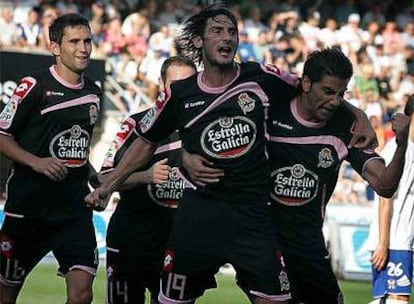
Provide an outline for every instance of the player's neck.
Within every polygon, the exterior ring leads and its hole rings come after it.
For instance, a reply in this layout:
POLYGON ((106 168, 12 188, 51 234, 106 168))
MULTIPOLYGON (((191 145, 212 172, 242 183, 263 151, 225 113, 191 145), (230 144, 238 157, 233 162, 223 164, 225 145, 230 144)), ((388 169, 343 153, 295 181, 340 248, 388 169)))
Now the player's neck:
POLYGON ((55 67, 56 71, 60 77, 66 81, 71 84, 76 85, 82 82, 83 74, 79 74, 69 69, 65 66, 61 64, 56 64, 55 67))
POLYGON ((234 64, 226 66, 213 66, 211 65, 205 68, 202 74, 202 79, 203 83, 210 87, 222 87, 227 85, 232 82, 237 75, 238 71, 237 65, 234 64))

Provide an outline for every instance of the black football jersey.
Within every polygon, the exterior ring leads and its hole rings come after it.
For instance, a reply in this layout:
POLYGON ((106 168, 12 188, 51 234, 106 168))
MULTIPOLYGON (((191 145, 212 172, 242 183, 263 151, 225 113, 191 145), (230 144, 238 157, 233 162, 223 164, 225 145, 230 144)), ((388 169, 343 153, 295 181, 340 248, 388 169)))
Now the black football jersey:
POLYGON ((219 88, 210 88, 202 82, 203 72, 181 81, 176 82, 159 97, 154 107, 150 109, 140 122, 140 134, 149 141, 156 142, 178 129, 184 147, 188 152, 198 154, 213 162, 215 166, 224 170, 225 174, 221 179, 219 183, 201 187, 195 190, 210 196, 237 202, 262 202, 268 200, 270 183, 267 162, 266 141, 267 133, 265 121, 267 117, 270 104, 276 104, 284 100, 290 100, 296 93, 296 78, 289 74, 279 70, 275 67, 250 62, 238 65, 238 74, 229 85, 219 88))
POLYGON ((380 157, 375 152, 354 148, 348 149, 347 146, 352 136, 350 132, 353 122, 353 117, 343 109, 338 110, 334 117, 326 123, 314 123, 303 120, 298 114, 295 99, 290 103, 280 105, 277 111, 272 112, 269 121, 269 150, 272 184, 271 199, 276 210, 275 215, 279 238, 285 252, 289 251, 300 255, 304 252, 325 252, 325 246, 322 231, 325 209, 336 185, 340 166, 343 161, 349 161, 355 170, 361 175, 364 166, 369 160, 380 157))
POLYGON ((23 78, 19 84, 10 100, 0 114, 0 132, 13 138, 23 149, 39 157, 53 157, 64 161, 69 173, 61 182, 54 182, 42 174, 35 172, 30 168, 17 163, 13 164, 8 181, 7 199, 5 209, 6 213, 25 216, 44 216, 50 219, 62 216, 72 216, 88 212, 84 202, 84 196, 90 191, 87 187, 88 171, 88 157, 93 128, 99 113, 101 92, 100 88, 87 78, 77 85, 70 84, 60 77, 53 66, 48 69, 23 78))
MULTIPOLYGON (((167 184, 140 184, 131 189, 120 191, 121 200, 117 208, 117 212, 135 213, 139 213, 151 210, 158 210, 159 207, 172 210, 177 208, 178 202, 181 197, 186 184, 180 173, 179 168, 181 164, 181 157, 180 153, 181 145, 182 144, 176 131, 168 137, 160 142, 152 158, 145 167, 140 169, 139 172, 149 168, 156 162, 168 157, 168 166, 172 167, 167 184)), ((145 115, 147 111, 132 115, 123 122, 112 143, 108 151, 105 156, 101 172, 104 174, 113 170, 116 166, 128 148, 139 135, 136 128, 141 118, 145 115)))

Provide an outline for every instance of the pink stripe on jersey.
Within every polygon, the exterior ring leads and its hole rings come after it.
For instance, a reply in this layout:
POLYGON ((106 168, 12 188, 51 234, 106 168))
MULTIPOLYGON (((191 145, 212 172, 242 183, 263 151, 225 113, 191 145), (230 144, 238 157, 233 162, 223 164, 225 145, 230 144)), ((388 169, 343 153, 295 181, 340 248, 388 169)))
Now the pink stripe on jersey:
POLYGON ((154 155, 169 151, 176 150, 176 149, 180 149, 182 144, 181 143, 180 139, 179 141, 174 142, 158 147, 154 153, 154 155))
POLYGON ((57 104, 44 109, 41 112, 42 115, 47 113, 50 112, 63 109, 72 107, 84 104, 95 103, 99 108, 99 99, 97 95, 93 94, 90 94, 85 96, 57 104))
POLYGON ((84 85, 84 80, 82 76, 81 78, 81 82, 77 84, 72 84, 63 79, 57 72, 56 69, 55 65, 52 65, 49 69, 49 70, 54 78, 60 83, 66 87, 73 89, 83 89, 84 85))
POLYGON ((282 137, 270 136, 269 140, 273 142, 284 143, 296 144, 300 145, 304 145, 321 144, 330 145, 334 147, 338 155, 339 160, 343 160, 346 156, 348 154, 348 150, 346 146, 343 141, 336 137, 331 135, 321 135, 319 136, 295 137, 282 137))
POLYGON ((265 107, 269 107, 269 102, 268 97, 262 89, 257 83, 253 82, 247 82, 238 85, 225 92, 223 95, 221 95, 214 101, 201 113, 188 123, 184 128, 188 128, 195 124, 199 119, 207 114, 213 110, 220 105, 228 101, 233 96, 244 92, 249 91, 257 95, 260 99, 262 103, 265 107))

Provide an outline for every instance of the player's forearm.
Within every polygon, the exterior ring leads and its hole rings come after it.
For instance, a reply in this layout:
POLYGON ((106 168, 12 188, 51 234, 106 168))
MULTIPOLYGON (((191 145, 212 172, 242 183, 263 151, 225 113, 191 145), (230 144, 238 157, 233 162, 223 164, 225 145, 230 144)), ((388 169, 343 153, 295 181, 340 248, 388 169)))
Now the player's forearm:
POLYGON ((9 158, 13 161, 26 166, 30 167, 40 158, 35 155, 21 148, 15 140, 11 137, 4 135, 0 134, 0 153, 1 153, 9 158))
POLYGON ((385 199, 387 198, 380 197, 379 202, 379 244, 386 248, 390 247, 389 246, 390 232, 390 227, 392 212, 392 201, 389 199, 385 199))
POLYGON ((378 194, 384 197, 388 198, 392 197, 397 189, 402 175, 404 170, 405 159, 405 155, 407 146, 405 145, 398 145, 393 157, 390 163, 378 178, 379 184, 376 190, 378 194))
POLYGON ((115 169, 109 175, 105 177, 101 187, 108 189, 111 192, 117 190, 132 173, 137 170, 141 167, 146 164, 150 157, 152 156, 156 146, 145 141, 138 137, 134 142, 128 149, 115 169))

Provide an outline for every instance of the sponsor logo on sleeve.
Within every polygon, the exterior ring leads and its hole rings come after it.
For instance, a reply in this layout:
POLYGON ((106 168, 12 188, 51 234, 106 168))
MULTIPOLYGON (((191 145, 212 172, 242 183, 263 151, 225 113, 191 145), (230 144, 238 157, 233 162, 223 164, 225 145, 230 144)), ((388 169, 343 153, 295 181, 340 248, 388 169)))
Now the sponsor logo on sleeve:
POLYGON ((9 101, 3 109, 0 115, 0 128, 4 129, 8 129, 12 125, 13 119, 17 111, 19 103, 24 99, 31 90, 36 84, 36 80, 31 77, 24 77, 21 81, 14 91, 14 92, 9 101))
POLYGON ((105 155, 103 166, 104 167, 108 168, 109 167, 113 167, 114 165, 115 156, 117 152, 122 146, 132 133, 135 127, 135 121, 131 119, 127 119, 129 120, 124 121, 120 129, 117 133, 110 147, 105 155))

